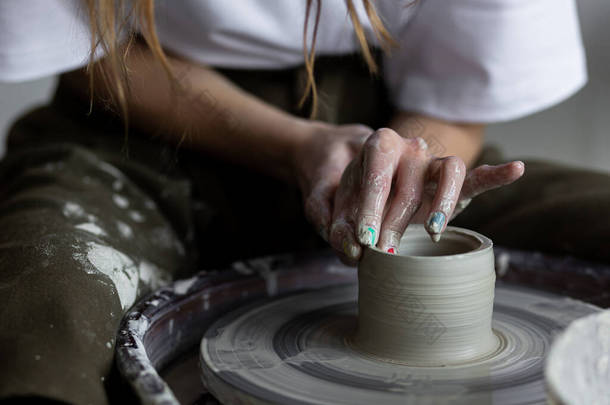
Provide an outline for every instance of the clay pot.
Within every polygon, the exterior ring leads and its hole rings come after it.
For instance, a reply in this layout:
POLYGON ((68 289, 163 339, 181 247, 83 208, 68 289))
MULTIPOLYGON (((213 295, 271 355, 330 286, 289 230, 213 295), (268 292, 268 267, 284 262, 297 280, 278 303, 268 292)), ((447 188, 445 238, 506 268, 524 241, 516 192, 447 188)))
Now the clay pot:
POLYGON ((421 225, 410 225, 402 239, 396 255, 386 253, 376 248, 366 248, 358 270, 359 289, 358 300, 359 315, 357 332, 349 341, 356 350, 383 360, 416 366, 441 366, 467 363, 493 353, 500 344, 491 327, 495 284, 494 259, 491 240, 473 231, 449 226, 438 243, 434 243, 421 225))

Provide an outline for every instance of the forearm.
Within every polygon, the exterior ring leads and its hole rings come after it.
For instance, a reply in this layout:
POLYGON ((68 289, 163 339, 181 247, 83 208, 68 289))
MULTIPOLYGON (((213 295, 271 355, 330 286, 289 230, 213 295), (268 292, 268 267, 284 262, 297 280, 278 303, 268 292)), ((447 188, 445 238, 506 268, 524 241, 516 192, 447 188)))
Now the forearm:
MULTIPOLYGON (((130 124, 139 129, 164 136, 170 142, 197 149, 229 161, 234 162, 279 178, 292 180, 292 157, 294 148, 309 135, 315 123, 292 116, 263 102, 240 89, 214 70, 174 58, 169 58, 176 82, 172 82, 147 48, 137 44, 130 52, 126 62, 129 70, 130 91, 126 96, 130 124)), ((70 74, 67 80, 76 89, 86 89, 88 79, 84 70, 70 74)), ((95 80, 95 101, 108 98, 107 90, 100 80, 95 80)))
POLYGON ((469 168, 474 164, 476 159, 482 148, 484 135, 484 125, 453 123, 418 114, 406 112, 399 112, 393 118, 389 126, 402 136, 410 138, 417 137, 422 137, 426 142, 431 153, 437 156, 459 156, 469 168))

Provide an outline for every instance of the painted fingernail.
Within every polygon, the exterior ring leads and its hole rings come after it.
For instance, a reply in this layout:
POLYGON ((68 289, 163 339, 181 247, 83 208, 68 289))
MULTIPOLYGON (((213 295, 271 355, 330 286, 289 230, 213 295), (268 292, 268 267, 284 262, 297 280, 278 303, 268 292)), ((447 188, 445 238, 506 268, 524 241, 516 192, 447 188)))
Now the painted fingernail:
POLYGON ((400 245, 401 233, 394 231, 390 230, 386 230, 384 234, 381 239, 385 241, 382 244, 383 248, 387 250, 385 251, 392 254, 396 254, 398 245, 400 245))
POLYGON ((351 242, 346 239, 343 242, 343 251, 345 255, 352 259, 357 259, 359 256, 360 251, 360 247, 356 244, 351 242))
MULTIPOLYGON (((431 214, 428 219, 427 224, 428 231, 432 234, 439 234, 443 228, 446 220, 445 214, 439 211, 436 211, 431 214)), ((438 238, 440 239, 440 234, 438 238)))
POLYGON ((359 227, 358 238, 361 243, 368 246, 374 246, 376 242, 377 231, 376 231, 375 227, 367 225, 361 224, 359 227))

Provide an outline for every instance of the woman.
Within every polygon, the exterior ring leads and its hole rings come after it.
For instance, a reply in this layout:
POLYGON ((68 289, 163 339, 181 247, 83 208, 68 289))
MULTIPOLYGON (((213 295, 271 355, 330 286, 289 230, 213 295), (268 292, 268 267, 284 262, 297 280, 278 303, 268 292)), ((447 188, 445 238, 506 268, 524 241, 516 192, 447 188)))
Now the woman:
MULTIPOLYGON (((482 153, 484 125, 529 114, 559 102, 578 90, 587 79, 574 3, 569 0, 462 2, 338 1, 156 1, 140 1, 116 6, 115 1, 5 0, 0 5, 0 79, 21 80, 61 73, 54 102, 21 118, 9 132, 8 153, 0 168, 1 227, 0 292, 3 313, 0 319, 0 394, 3 398, 31 396, 75 403, 106 403, 104 381, 110 369, 116 329, 122 314, 144 293, 175 277, 203 268, 222 267, 236 259, 321 246, 324 238, 344 261, 356 263, 364 246, 374 245, 392 254, 408 223, 424 223, 433 240, 438 240, 450 219, 484 191, 511 183, 523 175, 524 165, 520 161, 480 167, 477 162, 499 160, 482 153)), ((527 242, 527 248, 569 252, 564 246, 546 245, 542 207, 531 209, 511 222, 511 215, 539 196, 550 172, 542 170, 495 195, 487 192, 491 202, 478 197, 464 214, 466 224, 514 245, 527 242), (521 183, 528 187, 529 196, 522 194, 521 183), (527 229, 514 221, 529 221, 527 229)))

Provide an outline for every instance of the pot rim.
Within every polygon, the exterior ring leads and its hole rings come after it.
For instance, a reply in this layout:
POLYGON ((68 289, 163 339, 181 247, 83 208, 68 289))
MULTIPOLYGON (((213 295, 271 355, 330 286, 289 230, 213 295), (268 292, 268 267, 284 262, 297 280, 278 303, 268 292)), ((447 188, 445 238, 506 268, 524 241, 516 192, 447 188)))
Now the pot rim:
MULTIPOLYGON (((373 254, 382 260, 405 261, 409 261, 413 260, 422 261, 443 261, 456 258, 471 259, 489 254, 490 250, 493 255, 493 243, 491 239, 475 231, 464 228, 451 226, 447 226, 442 235, 443 238, 459 236, 466 237, 472 239, 474 243, 478 243, 478 246, 464 253, 460 253, 443 255, 426 256, 422 255, 404 255, 388 253, 374 246, 367 246, 363 252, 368 255, 373 254)), ((405 232, 409 232, 409 228, 417 228, 425 231, 423 224, 410 224, 405 232)), ((427 239, 429 236, 426 231, 425 236, 427 239)))

